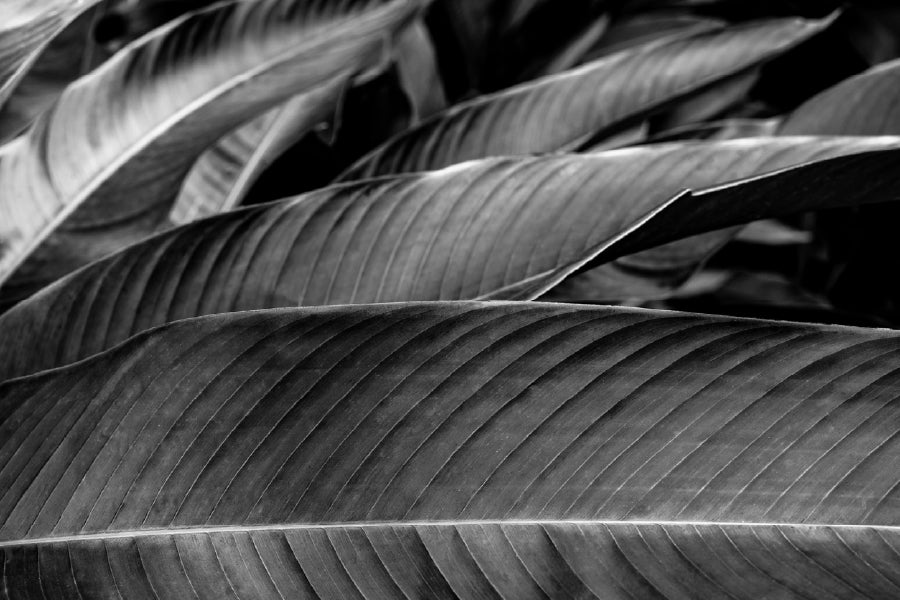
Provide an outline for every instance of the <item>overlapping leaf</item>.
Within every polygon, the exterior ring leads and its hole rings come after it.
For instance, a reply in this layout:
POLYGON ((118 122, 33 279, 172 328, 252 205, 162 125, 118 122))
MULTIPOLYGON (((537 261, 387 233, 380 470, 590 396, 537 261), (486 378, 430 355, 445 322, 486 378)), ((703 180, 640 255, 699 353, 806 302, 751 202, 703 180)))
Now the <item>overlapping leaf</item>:
POLYGON ((784 19, 701 33, 688 38, 663 41, 593 62, 576 69, 461 104, 401 134, 363 158, 341 177, 346 181, 374 175, 429 170, 467 160, 491 156, 530 154, 577 148, 588 141, 616 133, 632 121, 672 102, 689 96, 724 78, 738 74, 780 54, 823 29, 831 22, 784 19))
MULTIPOLYGON (((284 306, 425 300, 454 300, 498 295, 530 300, 559 282, 687 187, 699 187, 829 157, 863 152, 856 162, 804 167, 792 172, 788 190, 769 197, 759 194, 721 213, 721 225, 704 213, 697 223, 681 218, 662 230, 667 238, 629 246, 628 254, 689 235, 774 214, 790 213, 835 203, 887 200, 900 197, 899 138, 784 138, 780 139, 652 146, 588 155, 485 159, 435 172, 333 186, 290 200, 252 207, 200 221, 157 236, 72 274, 0 317, 0 337, 21 340, 14 350, 0 354, 0 380, 72 362, 110 347, 135 333, 171 320, 212 313, 284 306), (820 182, 807 181, 824 169, 828 172, 828 194, 819 195, 820 182), (882 186, 869 193, 869 176, 882 176, 882 186)), ((677 217, 682 206, 691 214, 695 206, 681 202, 673 210, 677 217)))
MULTIPOLYGON (((590 269, 598 265, 682 238, 767 218, 802 212, 871 203, 900 200, 900 174, 897 170, 899 153, 895 148, 837 157, 734 183, 695 192, 687 190, 646 215, 632 226, 585 252, 583 259, 537 275, 531 279, 485 295, 481 299, 527 300, 539 297, 573 274, 590 269)), ((753 140, 736 140, 735 143, 754 144, 753 140)), ((870 140, 897 140, 871 136, 870 140)), ((711 236, 713 242, 722 238, 717 233, 711 236)), ((657 269, 660 262, 653 260, 652 268, 657 269)))
POLYGON ((874 67, 863 73, 845 80, 811 99, 799 107, 786 118, 778 132, 782 135, 891 135, 900 133, 900 59, 874 67))
POLYGON ((320 122, 333 113, 342 93, 350 81, 349 70, 347 75, 339 76, 312 91, 297 96, 225 136, 199 158, 184 182, 171 212, 171 221, 175 224, 182 224, 235 208, 243 199, 260 174, 287 149, 320 122))
MULTIPOLYGON (((707 135, 709 140, 774 135, 892 135, 900 132, 900 61, 894 61, 848 79, 809 100, 781 120, 738 121, 691 126, 659 136, 653 141, 663 141, 688 136, 707 135)), ((554 289, 547 299, 567 301, 614 301, 628 299, 645 299, 663 296, 673 287, 680 284, 715 251, 729 239, 734 231, 725 231, 686 240, 634 256, 627 256, 616 261, 615 267, 594 270, 570 279, 554 289)))
POLYGON ((664 312, 533 304, 431 304, 261 311, 186 320, 146 334, 92 360, 0 386, 0 541, 2 590, 11 597, 79 598, 83 596, 290 598, 312 597, 601 598, 894 598, 900 590, 895 551, 900 545, 900 404, 900 336, 895 332, 716 318, 664 312))
POLYGON ((722 27, 726 23, 717 19, 684 14, 658 13, 649 12, 624 17, 616 20, 588 56, 591 59, 603 57, 620 51, 656 41, 668 37, 684 37, 704 31, 711 31, 722 27))
POLYGON ((12 92, 38 58, 48 43, 80 15, 99 2, 101 0, 5 0, 0 7, 0 107, 4 104, 12 92))
POLYGON ((106 0, 87 3, 88 9, 84 9, 43 47, 0 108, 0 142, 5 142, 24 132, 40 114, 52 106, 66 87, 110 58, 113 53, 129 42, 184 13, 210 4, 215 0, 106 0))
POLYGON ((4 147, 0 168, 0 281, 5 279, 40 247, 15 283, 28 287, 36 281, 42 283, 142 236, 165 219, 183 177, 193 161, 208 145, 241 123, 294 94, 320 86, 357 61, 381 50, 390 33, 410 20, 419 6, 415 0, 354 0, 328 4, 298 0, 263 0, 225 4, 186 16, 154 31, 67 89, 51 111, 45 113, 27 135, 4 147), (41 244, 55 230, 53 239, 41 244))

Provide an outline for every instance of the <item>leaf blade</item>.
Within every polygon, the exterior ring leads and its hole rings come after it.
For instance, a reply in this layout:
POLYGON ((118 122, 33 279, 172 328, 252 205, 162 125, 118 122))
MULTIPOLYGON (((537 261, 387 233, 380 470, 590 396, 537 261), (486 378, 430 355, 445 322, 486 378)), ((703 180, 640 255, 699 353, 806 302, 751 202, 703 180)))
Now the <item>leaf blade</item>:
POLYGON ((174 160, 198 156, 206 146, 236 125, 293 94, 328 80, 332 74, 384 44, 384 34, 406 22, 419 8, 414 0, 342 3, 338 9, 288 0, 268 0, 254 3, 227 3, 181 17, 154 31, 92 73, 70 86, 50 112, 44 114, 26 136, 7 146, 0 168, 0 211, 4 246, 0 261, 0 280, 8 277, 41 245, 50 257, 37 256, 31 264, 43 282, 125 244, 122 238, 133 240, 145 236, 164 220, 182 177, 191 163, 174 160), (41 243, 64 221, 66 226, 49 246, 41 243), (176 45, 185 44, 192 52, 170 55, 176 45), (108 236, 90 235, 108 225, 108 236), (57 272, 42 275, 48 261, 57 272), (116 135, 99 136, 98 132, 111 130, 116 135), (180 93, 171 94, 173 82, 180 93))
MULTIPOLYGON (((514 298, 531 299, 573 273, 608 243, 622 252, 603 254, 615 258, 698 232, 691 219, 678 215, 677 227, 667 228, 662 220, 653 221, 666 237, 639 238, 628 232, 629 252, 618 239, 654 212, 664 208, 683 188, 708 186, 801 163, 882 149, 886 152, 866 174, 886 181, 878 199, 891 200, 896 138, 779 138, 771 139, 664 145, 585 155, 486 159, 434 172, 339 185, 295 198, 221 215, 155 237, 83 269, 0 316, 0 336, 25 340, 14 352, 0 353, 0 380, 68 363, 107 348, 138 332, 172 320, 213 313, 285 306, 426 300, 456 300, 506 294, 521 287, 528 293, 514 298)), ((856 162, 832 176, 832 191, 846 191, 843 202, 856 202, 864 188, 856 185, 856 162)), ((754 196, 746 220, 757 220, 756 211, 795 211, 795 207, 754 196)), ((689 199, 676 209, 694 215, 689 199)), ((820 198, 811 193, 802 200, 813 207, 820 198)))
POLYGON ((820 21, 785 20, 759 23, 744 27, 703 32, 686 39, 666 40, 588 64, 574 70, 460 104, 394 138, 361 159, 338 179, 344 181, 379 175, 430 170, 469 160, 491 156, 531 154, 575 149, 591 141, 613 133, 631 119, 698 91, 721 78, 741 72, 777 55, 828 26, 830 20, 820 21))
MULTIPOLYGON (((170 569, 181 554, 196 575, 216 572, 211 550, 253 537, 265 549, 290 546, 317 593, 362 580, 365 596, 380 597, 377 563, 347 559, 374 544, 397 586, 423 585, 423 573, 394 551, 425 544, 433 561, 420 563, 425 573, 444 573, 431 584, 466 596, 481 584, 520 598, 529 585, 552 586, 554 569, 518 569, 513 554, 497 545, 505 538, 533 568, 555 556, 541 531, 567 552, 592 593, 643 589, 648 577, 669 593, 722 586, 738 597, 820 586, 840 594, 881 593, 897 583, 878 536, 896 541, 900 482, 888 467, 897 460, 896 418, 900 340, 896 332, 719 318, 640 310, 515 303, 433 303, 269 311, 223 315, 173 323, 88 361, 0 386, 0 431, 12 433, 0 447, 3 456, 0 531, 4 554, 67 542, 79 556, 102 541, 117 567, 138 543, 157 566, 142 576, 156 582, 168 572, 172 593, 192 581, 215 586, 216 577, 178 578, 170 569), (817 553, 816 565, 796 561, 797 546, 817 553), (617 549, 627 555, 591 572, 597 556, 612 557, 617 549), (339 555, 327 561, 314 555, 329 543, 339 555), (74 457, 53 451, 62 444, 78 444, 74 457), (703 581, 683 575, 689 562, 703 581)), ((295 562, 268 560, 280 580, 302 577, 295 562)), ((30 560, 8 560, 7 576, 28 582, 30 560)), ((261 585, 273 570, 258 570, 261 585)))

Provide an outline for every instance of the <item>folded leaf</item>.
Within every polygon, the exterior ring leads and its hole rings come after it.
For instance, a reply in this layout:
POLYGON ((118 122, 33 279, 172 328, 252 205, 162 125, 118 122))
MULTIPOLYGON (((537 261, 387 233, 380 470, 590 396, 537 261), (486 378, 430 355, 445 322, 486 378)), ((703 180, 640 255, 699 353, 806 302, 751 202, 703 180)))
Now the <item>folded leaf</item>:
POLYGON ((145 235, 165 220, 179 186, 191 163, 206 147, 239 124, 295 94, 326 83, 360 58, 379 51, 390 33, 409 21, 418 9, 417 0, 355 1, 328 4, 298 0, 264 0, 221 4, 170 22, 127 48, 98 69, 69 87, 50 111, 44 114, 26 136, 3 148, 0 170, 0 283, 36 251, 16 285, 43 283, 145 235))
POLYGON ((793 111, 784 121, 779 131, 780 135, 892 135, 900 133, 900 59, 871 68, 859 75, 847 79, 814 97, 793 111))
MULTIPOLYGON (((587 270, 624 256, 635 254, 631 259, 639 259, 641 252, 675 240, 763 219, 808 211, 900 200, 900 172, 897 167, 900 156, 896 147, 891 150, 878 150, 873 147, 871 151, 832 158, 696 192, 688 190, 640 218, 631 226, 587 251, 582 259, 481 297, 486 300, 534 300, 573 274, 587 270)), ((893 137, 872 137, 856 139, 882 140, 895 145, 893 137)), ((754 144, 754 140, 738 140, 734 143, 754 144)), ((649 261, 656 269, 656 261, 649 261)))
POLYGON ((233 209, 240 204, 253 184, 266 168, 286 150, 319 123, 335 112, 337 104, 350 79, 349 72, 313 90, 297 96, 242 126, 219 141, 199 158, 184 182, 171 212, 170 221, 175 224, 182 224, 233 209))
MULTIPOLYGON (((21 340, 15 347, 0 353, 0 380, 73 362, 117 344, 135 333, 172 320, 213 313, 285 306, 428 300, 458 300, 509 293, 522 285, 540 295, 597 253, 597 249, 620 237, 686 187, 701 187, 829 157, 888 148, 884 155, 874 154, 875 168, 865 158, 835 171, 827 181, 839 199, 796 185, 808 172, 799 168, 788 183, 798 189, 771 197, 758 197, 736 214, 750 222, 770 213, 790 213, 815 207, 824 201, 851 203, 896 198, 900 187, 895 167, 900 153, 900 138, 778 138, 766 140, 664 145, 585 155, 488 159, 433 172, 335 186, 292 199, 212 217, 153 237, 71 275, 0 316, 0 338, 21 340), (856 180, 860 173, 881 175, 887 161, 892 159, 883 189, 872 197, 861 195, 870 183, 856 180)), ((679 221, 660 243, 703 231, 679 221)), ((654 246, 635 247, 630 253, 654 246)))
POLYGON ((126 43, 132 41, 185 12, 210 4, 214 0, 106 0, 98 2, 88 2, 89 9, 83 10, 43 47, 0 109, 0 141, 5 142, 24 132, 41 113, 50 108, 67 86, 107 60, 126 43), (110 21, 118 23, 120 28, 109 35, 110 21))
POLYGON ((898 332, 705 317, 665 312, 534 304, 430 304, 360 306, 240 313, 183 321, 141 336, 90 361, 0 386, 0 537, 4 590, 13 597, 120 597, 387 598, 410 597, 507 598, 892 598, 900 591, 896 550, 900 545, 900 403, 900 336, 898 332))
POLYGON ((5 0, 0 6, 0 107, 5 103, 14 89, 26 74, 50 41, 59 34, 81 14, 97 4, 101 0, 5 0))
POLYGON ((467 160, 492 156, 531 154, 578 148, 588 142, 613 135, 645 116, 672 102, 700 92, 717 81, 746 71, 780 54, 825 28, 832 20, 812 21, 782 19, 701 33, 686 39, 666 40, 593 62, 576 69, 457 105, 394 138, 364 157, 341 176, 342 180, 358 179, 376 175, 431 170, 467 160))

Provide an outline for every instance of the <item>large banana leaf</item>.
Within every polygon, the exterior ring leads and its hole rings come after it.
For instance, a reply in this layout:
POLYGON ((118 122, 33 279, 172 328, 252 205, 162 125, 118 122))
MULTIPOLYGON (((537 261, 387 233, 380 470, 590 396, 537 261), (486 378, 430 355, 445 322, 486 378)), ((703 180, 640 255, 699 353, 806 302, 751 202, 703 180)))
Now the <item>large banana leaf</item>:
POLYGON ((457 105, 394 138, 362 159, 341 176, 342 181, 376 175, 429 170, 472 159, 502 155, 530 154, 578 148, 592 139, 616 133, 632 121, 672 102, 702 91, 719 80, 741 73, 780 54, 823 29, 831 20, 811 21, 783 19, 700 33, 689 38, 664 41, 593 62, 576 69, 457 105))
MULTIPOLYGON (((900 138, 779 138, 769 140, 663 145, 588 155, 488 159, 433 172, 335 186, 286 201, 252 207, 200 221, 157 236, 89 266, 50 287, 0 317, 0 338, 21 340, 0 354, 0 380, 72 362, 111 347, 137 332, 176 319, 221 312, 285 306, 426 300, 455 300, 498 295, 527 300, 545 292, 615 241, 647 218, 685 187, 699 187, 830 157, 863 152, 855 162, 806 166, 791 172, 776 196, 755 195, 741 204, 728 195, 713 197, 716 211, 695 223, 680 218, 678 210, 691 211, 696 207, 685 199, 677 204, 670 228, 661 224, 666 240, 629 247, 629 254, 684 236, 768 216, 842 204, 900 198, 900 138), (828 193, 820 194, 824 181, 811 180, 826 169, 828 193), (882 187, 872 190, 868 178, 881 177, 882 187)), ((625 239, 645 240, 639 228, 625 239)))
POLYGON ((900 548, 900 369, 900 336, 896 332, 707 317, 625 309, 503 303, 356 306, 241 313, 184 321, 144 334, 93 360, 0 386, 0 550, 3 556, 2 593, 13 598, 561 598, 893 599, 900 594, 897 552, 900 548))
POLYGON ((782 135, 892 135, 900 133, 900 59, 871 68, 859 75, 847 79, 814 97, 793 111, 784 121, 778 133, 782 135))
POLYGON ((173 21, 132 44, 94 72, 69 87, 50 111, 43 114, 26 136, 2 148, 0 167, 0 283, 29 258, 16 283, 26 287, 49 280, 148 234, 166 218, 178 188, 191 163, 207 146, 241 123, 297 93, 318 87, 361 59, 381 50, 390 33, 410 20, 418 8, 417 0, 356 0, 325 4, 308 0, 263 0, 222 4, 173 21))

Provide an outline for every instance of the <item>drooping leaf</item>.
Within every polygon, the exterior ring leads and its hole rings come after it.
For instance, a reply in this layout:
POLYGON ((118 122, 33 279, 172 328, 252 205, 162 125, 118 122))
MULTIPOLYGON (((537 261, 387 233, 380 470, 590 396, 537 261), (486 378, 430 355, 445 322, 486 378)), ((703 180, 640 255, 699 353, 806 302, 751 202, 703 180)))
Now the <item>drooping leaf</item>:
MULTIPOLYGON (((888 200, 900 195, 899 173, 884 163, 900 157, 900 138, 778 138, 766 140, 652 146, 588 155, 485 159, 435 172, 340 185, 281 202, 255 206, 199 221, 147 240, 74 273, 0 316, 0 338, 22 340, 0 356, 0 380, 69 363, 102 351, 140 331, 172 320, 213 313, 285 306, 428 300, 458 300, 509 293, 522 285, 535 295, 543 293, 626 232, 686 187, 703 187, 792 165, 865 151, 858 162, 835 166, 829 180, 831 193, 820 197, 813 185, 806 196, 803 186, 772 198, 758 197, 738 207, 736 222, 723 222, 722 227, 755 220, 771 213, 791 213, 828 203, 888 200), (882 188, 871 196, 863 194, 870 182, 858 185, 858 173, 883 175, 878 169, 889 169, 882 188), (872 151, 889 148, 883 155, 872 151)), ((705 231, 678 220, 659 243, 705 231)), ((613 264, 605 277, 614 284, 624 270, 613 264)), ((799 168, 788 183, 804 182, 807 171, 799 168)), ((614 258, 658 245, 634 246, 614 258)))
POLYGON ((900 59, 871 68, 859 75, 847 79, 807 101, 786 117, 779 130, 780 135, 891 135, 900 133, 900 59))
POLYGON ((226 136, 203 154, 186 177, 170 215, 171 223, 182 224, 232 209, 238 206, 261 173, 287 149, 335 111, 336 106, 350 79, 349 73, 337 77, 316 89, 297 96, 244 125, 226 136))
POLYGON ((297 93, 319 87, 363 57, 379 52, 391 32, 411 20, 418 7, 417 0, 356 0, 330 4, 300 0, 265 0, 222 4, 178 19, 152 32, 67 89, 50 112, 45 113, 27 135, 4 147, 0 169, 0 283, 28 259, 14 283, 27 291, 146 235, 166 219, 178 188, 195 158, 210 144, 241 123, 297 93))
POLYGON ((534 304, 359 306, 231 314, 179 322, 146 334, 90 361, 0 386, 0 546, 3 588, 11 597, 97 597, 388 598, 892 598, 900 591, 896 553, 900 543, 900 403, 900 336, 898 332, 705 317, 665 312, 534 304))
POLYGON ((579 68, 455 106, 396 137, 364 157, 342 176, 342 180, 358 179, 375 175, 430 170, 467 160, 491 156, 529 154, 573 149, 619 132, 633 121, 670 103, 701 91, 717 81, 744 72, 781 53, 822 30, 831 20, 809 21, 787 19, 770 21, 698 34, 689 38, 664 41, 590 63, 579 68))

